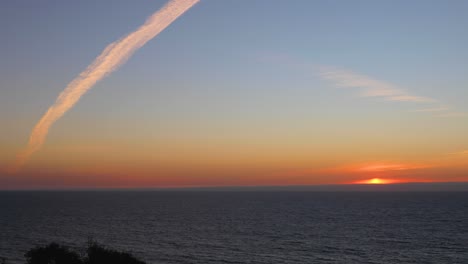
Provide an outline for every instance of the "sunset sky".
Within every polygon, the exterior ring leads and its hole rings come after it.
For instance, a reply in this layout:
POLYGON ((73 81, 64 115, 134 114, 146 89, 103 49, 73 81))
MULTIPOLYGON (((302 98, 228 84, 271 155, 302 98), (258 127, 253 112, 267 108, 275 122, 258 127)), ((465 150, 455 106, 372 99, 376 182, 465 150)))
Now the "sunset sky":
POLYGON ((74 107, 52 126, 45 143, 15 174, 9 171, 18 153, 26 147, 32 129, 58 96, 108 45, 137 29, 151 15, 165 4, 167 0, 59 1, 0 1, 0 128, 0 189, 118 187, 157 187, 336 184, 361 183, 446 182, 468 182, 468 33, 468 1, 380 1, 240 0, 234 1, 202 0, 134 54, 126 64, 95 85, 74 107))

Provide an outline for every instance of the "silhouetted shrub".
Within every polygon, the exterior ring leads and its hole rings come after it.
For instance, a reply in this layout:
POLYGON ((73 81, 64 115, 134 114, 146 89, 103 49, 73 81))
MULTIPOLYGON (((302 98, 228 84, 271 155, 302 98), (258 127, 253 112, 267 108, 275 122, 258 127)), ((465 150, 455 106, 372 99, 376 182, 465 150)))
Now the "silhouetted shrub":
MULTIPOLYGON (((146 263, 136 258, 129 253, 125 252, 121 252, 107 248, 91 240, 88 244, 85 257, 81 258, 79 254, 70 250, 68 247, 62 246, 56 243, 52 243, 44 247, 36 247, 28 251, 25 255, 28 264, 146 264, 146 263)), ((5 264, 5 260, 3 260, 1 264, 5 264)))
POLYGON ((86 264, 101 264, 105 263, 120 264, 145 264, 145 262, 139 260, 134 257, 129 253, 125 252, 118 252, 118 251, 106 248, 104 246, 100 245, 93 241, 91 241, 88 245, 87 253, 87 257, 84 262, 86 264))
POLYGON ((83 263, 78 254, 74 252, 70 251, 68 247, 58 245, 57 243, 52 243, 45 247, 37 247, 30 250, 25 254, 26 259, 28 264, 52 264, 50 263, 59 264, 83 264, 83 263))

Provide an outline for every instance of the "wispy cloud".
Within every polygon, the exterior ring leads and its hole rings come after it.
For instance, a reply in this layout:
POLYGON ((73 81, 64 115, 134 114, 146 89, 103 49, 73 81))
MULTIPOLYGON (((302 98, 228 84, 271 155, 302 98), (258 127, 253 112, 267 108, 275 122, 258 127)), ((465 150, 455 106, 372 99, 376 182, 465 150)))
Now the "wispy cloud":
POLYGON ((453 111, 448 107, 441 104, 436 99, 429 97, 415 95, 396 85, 391 83, 375 79, 371 77, 346 70, 329 67, 320 66, 318 68, 319 76, 325 80, 329 81, 338 87, 359 89, 359 97, 367 97, 380 98, 387 101, 391 101, 404 102, 430 105, 428 107, 412 111, 415 112, 422 112, 429 113, 436 117, 463 117, 468 116, 468 113, 453 111))
POLYGON ((150 40, 155 37, 179 17, 200 0, 170 0, 166 5, 156 12, 139 28, 123 38, 108 45, 104 50, 87 69, 72 81, 58 97, 53 105, 48 110, 32 130, 28 145, 25 150, 19 153, 15 163, 9 171, 16 172, 26 161, 33 153, 39 150, 45 141, 50 127, 70 109, 78 102, 81 97, 99 81, 117 69, 129 59, 133 53, 144 45, 150 40))
POLYGON ((438 117, 467 117, 468 115, 468 113, 462 112, 447 112, 445 113, 441 113, 434 116, 438 117))
POLYGON ((356 168, 356 171, 363 172, 377 172, 394 171, 398 171, 411 170, 427 168, 429 167, 426 165, 414 164, 392 163, 370 163, 372 164, 367 164, 361 165, 356 168))
POLYGON ((462 151, 461 151, 449 153, 451 155, 460 155, 458 156, 463 155, 468 155, 468 150, 464 150, 462 151))
POLYGON ((371 78, 371 77, 355 73, 351 71, 326 67, 319 67, 319 75, 324 79, 333 82, 336 86, 346 88, 355 88, 360 89, 359 95, 362 97, 377 97, 389 101, 413 102, 418 103, 436 102, 436 100, 432 98, 414 95, 395 85, 390 83, 371 78))
POLYGON ((447 111, 450 109, 447 107, 434 107, 432 108, 419 109, 413 111, 415 112, 428 112, 432 113, 437 112, 442 112, 447 111))
POLYGON ((368 173, 393 172, 404 171, 425 169, 433 167, 433 165, 417 163, 400 162, 382 161, 372 161, 370 162, 362 163, 346 164, 324 169, 323 168, 322 172, 330 173, 359 174, 368 173))

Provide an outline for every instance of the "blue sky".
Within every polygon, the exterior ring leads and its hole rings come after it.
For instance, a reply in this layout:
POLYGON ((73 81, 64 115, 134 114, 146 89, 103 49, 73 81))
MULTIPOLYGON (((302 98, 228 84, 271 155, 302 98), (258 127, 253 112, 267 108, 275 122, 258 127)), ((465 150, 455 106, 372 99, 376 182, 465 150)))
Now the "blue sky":
MULTIPOLYGON (((197 140, 216 134, 223 140, 243 137, 253 140, 269 133, 272 140, 290 142, 295 137, 305 138, 305 134, 318 131, 311 143, 332 133, 343 139, 342 131, 348 129, 351 134, 386 135, 374 140, 388 139, 390 131, 400 139, 407 137, 416 141, 424 131, 430 134, 415 145, 421 146, 426 142, 435 142, 434 152, 468 150, 468 142, 463 135, 468 132, 466 100, 468 96, 468 37, 466 33, 468 1, 357 1, 203 0, 142 48, 120 69, 96 85, 52 130, 49 138, 52 145, 73 140, 95 142, 111 137, 120 142, 131 142, 135 138, 153 138, 159 133, 181 133, 181 137, 197 140), (435 103, 391 102, 381 98, 359 96, 359 89, 338 87, 336 81, 324 80, 316 69, 326 66, 394 85, 412 95, 434 99, 435 103), (447 108, 446 112, 461 114, 450 118, 436 117, 432 112, 414 112, 419 109, 434 109, 439 107, 447 108), (76 133, 84 127, 86 131, 76 133)), ((0 138, 0 144, 8 150, 0 154, 7 161, 15 154, 10 151, 24 145, 32 127, 66 85, 92 62, 105 46, 137 28, 147 18, 167 1, 147 0, 129 1, 125 0, 105 1, 84 0, 76 1, 33 1, 20 0, 0 2, 0 58, 0 122, 6 125, 0 138)))
MULTIPOLYGON (((204 0, 193 10, 177 21, 158 38, 147 45, 119 72, 120 76, 137 74, 142 71, 159 72, 162 64, 166 67, 186 65, 181 69, 193 75, 207 71, 211 73, 225 75, 233 71, 238 72, 262 57, 289 56, 298 63, 328 65, 350 69, 407 86, 412 90, 449 100, 462 106, 467 90, 462 86, 466 82, 468 38, 465 29, 468 22, 466 17, 467 1, 390 1, 386 2, 364 1, 217 1, 204 0)), ((64 85, 87 65, 106 45, 139 26, 152 12, 162 5, 165 1, 137 1, 129 5, 127 1, 77 1, 6 1, 2 4, 1 27, 3 37, 1 72, 3 98, 16 95, 20 96, 32 90, 30 83, 40 81, 41 97, 52 98, 64 85)), ((269 68, 274 69, 278 65, 272 64, 269 68)), ((2 106, 12 100, 2 101, 2 106)))

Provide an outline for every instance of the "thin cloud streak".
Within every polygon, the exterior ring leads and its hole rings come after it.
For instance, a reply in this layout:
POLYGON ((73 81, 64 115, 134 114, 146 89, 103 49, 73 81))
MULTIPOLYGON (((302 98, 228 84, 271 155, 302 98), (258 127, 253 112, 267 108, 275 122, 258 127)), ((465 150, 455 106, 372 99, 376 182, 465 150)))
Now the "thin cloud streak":
POLYGON ((437 107, 435 108, 431 108, 419 109, 413 111, 415 112, 441 112, 449 110, 449 108, 447 107, 437 107))
POLYGON ((395 85, 366 76, 349 71, 327 67, 319 67, 319 75, 324 79, 333 82, 336 86, 346 88, 356 88, 361 89, 360 96, 363 97, 374 97, 381 98, 388 101, 413 102, 416 103, 425 103, 436 102, 436 100, 431 98, 413 95, 395 85))
POLYGON ((32 154, 40 149, 44 143, 49 130, 51 126, 79 101, 80 98, 99 81, 117 69, 129 59, 133 53, 161 32, 175 20, 200 0, 170 0, 166 5, 149 17, 144 24, 135 31, 131 33, 119 40, 108 45, 104 50, 87 69, 74 79, 58 97, 53 105, 48 110, 32 130, 27 147, 19 153, 15 162, 9 172, 17 172, 32 154))
POLYGON ((467 117, 468 115, 468 113, 462 112, 446 112, 448 113, 443 113, 435 115, 437 117, 467 117))
POLYGON ((405 164, 381 163, 372 163, 374 164, 369 164, 358 167, 356 171, 363 172, 376 172, 395 171, 402 171, 407 170, 424 169, 430 167, 426 165, 405 164))
POLYGON ((449 153, 449 155, 463 155, 461 156, 465 155, 468 155, 468 150, 464 150, 462 151, 449 153))
POLYGON ((452 111, 450 108, 438 103, 436 99, 411 94, 405 90, 393 84, 371 78, 371 77, 355 73, 351 71, 329 67, 319 66, 318 69, 319 76, 323 79, 334 83, 336 86, 344 88, 353 88, 360 89, 359 95, 362 97, 369 97, 380 98, 387 101, 407 102, 412 103, 423 104, 421 103, 432 105, 432 107, 415 110, 412 112, 424 112, 429 113, 436 117, 464 117, 468 116, 468 113, 452 111))

